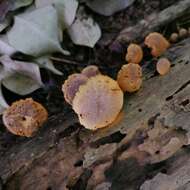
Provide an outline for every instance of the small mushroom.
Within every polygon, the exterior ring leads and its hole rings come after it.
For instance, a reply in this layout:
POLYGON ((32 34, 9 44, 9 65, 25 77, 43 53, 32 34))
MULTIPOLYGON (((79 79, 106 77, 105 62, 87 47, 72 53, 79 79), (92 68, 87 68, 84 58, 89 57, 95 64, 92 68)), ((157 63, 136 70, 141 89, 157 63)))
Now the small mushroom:
POLYGON ((148 47, 152 49, 151 54, 155 57, 157 57, 164 53, 166 50, 170 45, 170 44, 167 40, 162 34, 155 32, 151 33, 145 38, 145 43, 148 47))
POLYGON ((97 66, 93 65, 91 65, 86 67, 82 70, 81 74, 82 74, 89 78, 97 75, 101 73, 100 72, 97 66))
POLYGON ((87 82, 83 85, 81 85, 73 100, 73 109, 77 114, 79 118, 80 123, 86 128, 89 129, 94 130, 108 126, 110 124, 116 119, 120 112, 122 108, 123 104, 123 93, 116 81, 107 76, 101 75, 96 75, 96 76, 89 78, 87 82))
POLYGON ((172 33, 170 37, 170 42, 175 43, 177 42, 179 37, 178 33, 172 33))
POLYGON ((16 135, 22 136, 29 137, 33 136, 35 133, 43 124, 47 119, 48 118, 48 114, 45 108, 39 103, 35 101, 31 98, 27 98, 27 99, 14 102, 3 114, 3 122, 4 124, 10 132, 16 135))
POLYGON ((73 99, 75 95, 79 88, 79 86, 86 83, 88 79, 85 75, 81 74, 73 74, 68 77, 68 78, 64 83, 62 87, 62 92, 63 90, 65 100, 70 104, 72 104, 73 99))
POLYGON ((180 28, 179 31, 179 37, 182 39, 186 38, 188 35, 188 30, 184 28, 180 28))
POLYGON ((119 85, 124 92, 126 92, 126 91, 131 93, 136 91, 139 90, 142 84, 142 71, 141 67, 138 64, 130 63, 129 64, 123 65, 121 69, 118 73, 117 77, 117 81, 119 85))
POLYGON ((133 43, 129 45, 127 51, 126 57, 126 61, 128 61, 130 63, 134 63, 139 64, 141 61, 143 57, 143 51, 141 47, 138 45, 133 43))
POLYGON ((156 65, 156 69, 157 71, 160 75, 164 75, 168 73, 170 69, 171 65, 170 61, 166 58, 160 58, 157 63, 156 65))

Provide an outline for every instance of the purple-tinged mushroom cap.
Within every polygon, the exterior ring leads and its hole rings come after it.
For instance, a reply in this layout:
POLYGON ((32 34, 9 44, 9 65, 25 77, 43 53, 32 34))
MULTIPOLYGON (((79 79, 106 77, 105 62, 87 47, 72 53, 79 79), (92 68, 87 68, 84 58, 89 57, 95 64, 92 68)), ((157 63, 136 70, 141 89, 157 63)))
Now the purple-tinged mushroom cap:
POLYGON ((97 75, 101 73, 100 72, 97 66, 93 65, 91 65, 86 67, 82 70, 82 72, 81 73, 87 77, 89 78, 97 75))
POLYGON ((80 123, 86 128, 93 130, 97 130, 96 129, 105 127, 112 123, 117 117, 121 110, 123 105, 123 93, 118 84, 116 81, 107 76, 102 75, 98 75, 90 78, 89 79, 85 85, 80 86, 78 91, 75 96, 73 100, 73 109, 77 114, 79 118, 80 123))
POLYGON ((85 84, 87 82, 88 78, 82 74, 73 74, 68 77, 68 78, 64 83, 62 87, 62 90, 64 94, 64 97, 66 101, 67 102, 72 105, 72 102, 74 97, 80 86, 81 85, 85 84))

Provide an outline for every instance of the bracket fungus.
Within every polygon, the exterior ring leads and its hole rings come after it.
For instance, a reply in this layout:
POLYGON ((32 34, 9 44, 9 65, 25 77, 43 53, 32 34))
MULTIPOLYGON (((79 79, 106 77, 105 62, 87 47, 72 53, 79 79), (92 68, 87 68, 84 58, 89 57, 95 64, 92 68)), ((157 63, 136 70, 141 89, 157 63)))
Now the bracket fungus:
POLYGON ((125 57, 126 61, 128 61, 130 63, 134 63, 139 64, 143 58, 143 51, 141 47, 138 45, 133 43, 129 45, 127 50, 126 59, 125 57))
POLYGON ((111 78, 107 76, 101 75, 96 75, 96 76, 89 78, 87 82, 83 85, 81 85, 73 100, 73 109, 77 114, 79 118, 80 123, 86 128, 93 130, 97 130, 96 129, 105 127, 112 123, 117 117, 121 110, 123 105, 123 93, 119 86, 117 82, 111 78))
POLYGON ((97 66, 93 65, 91 65, 86 67, 82 70, 81 74, 82 74, 89 78, 97 75, 101 73, 100 72, 97 66))
POLYGON ((39 103, 35 101, 31 98, 27 98, 27 99, 14 102, 3 114, 3 122, 4 124, 10 132, 16 135, 22 136, 29 137, 33 136, 35 133, 43 124, 47 119, 48 118, 48 114, 45 108, 39 103))
POLYGON ((171 65, 170 61, 166 58, 160 58, 157 63, 156 65, 156 69, 157 71, 160 75, 164 75, 168 73, 170 69, 171 65))
POLYGON ((145 38, 145 43, 148 47, 152 49, 151 53, 154 57, 158 57, 162 54, 169 48, 170 44, 167 40, 162 34, 155 32, 151 33, 145 38))
POLYGON ((65 97, 66 102, 72 105, 72 102, 75 95, 79 88, 79 86, 87 82, 88 79, 86 75, 75 73, 77 74, 74 74, 70 75, 66 81, 64 83, 62 87, 62 90, 64 94, 64 99, 65 97))
POLYGON ((139 90, 142 84, 142 71, 141 67, 138 64, 130 63, 129 64, 123 65, 121 69, 118 73, 117 77, 117 81, 119 85, 124 92, 126 92, 126 91, 131 93, 136 91, 139 90))

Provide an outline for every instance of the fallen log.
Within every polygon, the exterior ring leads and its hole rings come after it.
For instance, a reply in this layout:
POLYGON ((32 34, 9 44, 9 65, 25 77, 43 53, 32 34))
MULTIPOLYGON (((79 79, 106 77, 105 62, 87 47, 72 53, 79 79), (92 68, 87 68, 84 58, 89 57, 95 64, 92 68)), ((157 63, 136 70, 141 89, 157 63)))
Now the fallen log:
MULTIPOLYGON (((150 69, 151 62, 144 67, 144 81, 142 89, 138 93, 131 95, 126 95, 124 109, 118 121, 113 125, 108 128, 92 132, 82 128, 80 129, 77 118, 72 112, 65 115, 60 115, 60 121, 55 125, 53 120, 48 122, 47 126, 35 137, 29 140, 24 140, 19 143, 14 145, 0 157, 0 174, 4 189, 11 189, 31 190, 64 189, 127 189, 138 189, 142 184, 142 189, 145 190, 154 182, 153 176, 158 183, 162 177, 166 180, 169 178, 172 184, 177 180, 176 175, 187 177, 184 173, 190 171, 189 167, 184 170, 187 162, 183 162, 175 172, 174 164, 178 163, 178 159, 187 158, 189 154, 188 150, 190 125, 190 80, 189 76, 190 70, 189 54, 190 48, 190 38, 177 44, 169 49, 166 55, 172 62, 172 68, 169 74, 163 77, 154 75, 154 70, 150 69), (165 176, 157 174, 166 170, 173 167, 174 172, 165 176), (153 177, 153 180, 146 182, 145 181, 153 177)), ((187 180, 180 185, 183 186, 189 182, 187 180)), ((172 189, 176 189, 180 186, 179 184, 172 189)))

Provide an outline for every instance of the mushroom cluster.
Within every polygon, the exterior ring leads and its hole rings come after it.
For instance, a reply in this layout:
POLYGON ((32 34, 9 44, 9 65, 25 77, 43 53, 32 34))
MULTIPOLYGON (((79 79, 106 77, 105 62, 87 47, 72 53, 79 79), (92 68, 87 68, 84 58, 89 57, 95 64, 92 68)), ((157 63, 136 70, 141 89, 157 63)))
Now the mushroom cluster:
POLYGON ((171 34, 169 39, 171 43, 176 43, 179 39, 183 39, 189 36, 190 36, 190 28, 186 29, 187 28, 179 28, 178 31, 171 34))
MULTIPOLYGON (((128 64, 123 65, 117 76, 117 81, 116 81, 108 76, 101 74, 97 66, 93 65, 88 66, 79 73, 71 74, 62 86, 62 89, 66 102, 70 104, 77 115, 81 124, 87 129, 94 130, 108 126, 116 120, 123 106, 123 92, 127 92, 132 93, 138 91, 142 85, 142 69, 140 65, 143 58, 143 49, 137 44, 133 43, 128 46, 126 57, 125 58, 128 64)), ((37 130, 41 127, 48 118, 48 114, 46 110, 42 105, 30 98, 27 99, 16 101, 3 113, 3 121, 8 130, 15 135, 30 137, 34 135, 37 130)), ((157 58, 161 56, 170 45, 170 43, 160 34, 156 32, 153 32, 146 37, 144 42, 151 50, 151 55, 157 58)), ((164 75, 169 72, 171 64, 169 60, 165 58, 160 58, 157 63, 156 67, 157 71, 160 75, 164 75)))
POLYGON ((77 80, 73 75, 69 76, 67 80, 63 83, 62 89, 66 100, 72 107, 75 112, 78 116, 80 122, 84 127, 89 129, 94 130, 105 127, 112 123, 117 117, 121 110, 123 106, 123 93, 117 82, 108 76, 102 75, 96 66, 89 66, 82 70, 81 74, 74 74, 75 76, 77 75, 77 80))
MULTIPOLYGON (((138 91, 142 85, 142 70, 140 64, 143 58, 143 51, 140 45, 134 43, 130 43, 132 44, 129 44, 125 58, 125 60, 129 63, 127 64, 122 66, 122 67, 118 73, 117 77, 117 81, 119 85, 124 92, 127 92, 132 93, 138 91)), ((156 32, 153 32, 148 35, 145 39, 144 43, 147 47, 151 49, 151 53, 153 57, 160 57, 166 50, 170 45, 170 44, 166 38, 161 34, 156 32)), ((156 67, 157 71, 160 75, 164 75, 168 73, 170 68, 171 64, 169 60, 165 58, 162 58, 158 60, 156 67)))
POLYGON ((31 98, 27 98, 27 99, 14 102, 3 114, 3 121, 8 130, 12 133, 16 135, 22 136, 29 137, 33 136, 44 123, 47 119, 48 118, 48 114, 46 110, 42 105, 35 101, 31 98))

